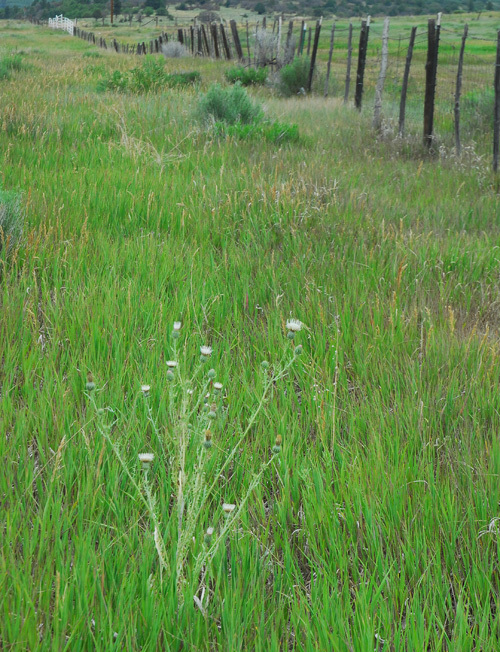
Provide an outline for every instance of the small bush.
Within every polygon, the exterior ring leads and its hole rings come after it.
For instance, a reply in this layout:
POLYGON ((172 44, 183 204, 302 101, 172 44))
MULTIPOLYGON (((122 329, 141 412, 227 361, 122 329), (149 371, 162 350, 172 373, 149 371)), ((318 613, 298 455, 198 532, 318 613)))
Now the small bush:
POLYGON ((102 58, 103 55, 98 52, 92 51, 87 51, 89 52, 85 52, 83 55, 84 58, 92 58, 96 59, 98 58, 102 58))
POLYGON ((177 41, 170 41, 162 45, 162 52, 163 56, 167 59, 172 58, 182 58, 188 56, 188 52, 185 46, 181 43, 177 41))
POLYGON ((245 90, 240 83, 236 83, 235 85, 229 88, 224 88, 218 84, 212 85, 204 96, 200 98, 198 111, 201 119, 230 124, 242 123, 243 124, 250 124, 259 122, 262 117, 262 108, 250 98, 245 90))
POLYGON ((242 86, 248 86, 252 85, 265 84, 267 80, 267 70, 264 68, 257 69, 251 68, 245 68, 237 66, 229 69, 225 74, 227 81, 233 84, 239 82, 240 82, 242 86))
POLYGON ((123 92, 127 91, 139 93, 157 91, 163 88, 184 86, 194 84, 200 81, 201 77, 199 72, 176 73, 170 74, 166 72, 162 60, 151 57, 146 57, 143 65, 124 73, 119 71, 115 71, 111 74, 104 75, 99 81, 97 85, 97 91, 116 91, 123 92))
POLYGON ((21 205, 21 197, 18 193, 10 191, 5 191, 0 189, 0 253, 5 247, 7 254, 19 240, 22 234, 23 221, 24 217, 21 205))
POLYGON ((310 61, 308 57, 296 57, 291 63, 283 67, 279 73, 278 90, 283 96, 288 97, 304 93, 307 86, 310 67, 310 61))

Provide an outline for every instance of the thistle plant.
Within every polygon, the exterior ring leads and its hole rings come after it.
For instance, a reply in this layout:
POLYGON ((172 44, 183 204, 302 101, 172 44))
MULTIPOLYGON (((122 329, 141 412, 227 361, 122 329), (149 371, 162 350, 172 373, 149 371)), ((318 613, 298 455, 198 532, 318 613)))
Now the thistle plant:
POLYGON ((187 366, 186 356, 179 356, 181 322, 173 323, 171 359, 166 363, 166 395, 169 428, 168 441, 164 428, 160 428, 152 410, 150 399, 151 385, 141 385, 137 400, 144 400, 146 419, 150 424, 156 440, 160 462, 164 464, 170 461, 170 469, 177 486, 174 507, 177 525, 176 536, 166 532, 160 520, 150 478, 154 471, 155 454, 151 452, 140 453, 138 459, 140 470, 132 469, 112 432, 120 425, 113 410, 98 408, 96 398, 96 386, 90 374, 86 385, 87 397, 95 409, 97 429, 109 443, 149 516, 159 562, 161 578, 174 574, 178 597, 181 603, 190 571, 197 582, 202 585, 219 548, 237 526, 250 498, 260 483, 268 467, 273 464, 282 451, 282 435, 271 436, 269 444, 269 457, 252 476, 243 495, 233 497, 234 503, 224 502, 212 515, 208 529, 203 522, 215 503, 216 491, 222 475, 235 458, 267 400, 272 387, 287 374, 302 350, 293 340, 303 325, 297 320, 289 320, 287 324, 288 338, 290 342, 281 361, 275 366, 263 361, 260 371, 263 381, 262 392, 247 421, 229 452, 213 443, 225 415, 224 400, 224 385, 217 379, 217 371, 213 368, 207 369, 213 350, 205 344, 200 347, 198 361, 190 378, 184 372, 187 366), (192 556, 192 547, 198 536, 201 540, 198 553, 192 556), (213 455, 224 455, 217 465, 209 462, 213 455), (165 551, 173 549, 176 554, 169 557, 165 551), (109 423, 110 412, 114 419, 109 423))

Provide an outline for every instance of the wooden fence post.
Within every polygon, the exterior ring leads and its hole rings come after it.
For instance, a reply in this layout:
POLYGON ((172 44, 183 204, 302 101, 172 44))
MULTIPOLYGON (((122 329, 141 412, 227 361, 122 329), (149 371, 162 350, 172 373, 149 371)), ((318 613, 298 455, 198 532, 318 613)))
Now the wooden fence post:
POLYGON ((316 59, 322 22, 322 18, 319 19, 316 24, 315 35, 312 54, 311 58, 311 62, 308 81, 308 85, 307 92, 310 93, 312 89, 312 85, 314 70, 316 59))
POLYGON ((308 34, 308 38, 307 53, 308 58, 310 55, 311 47, 312 29, 313 28, 309 27, 308 34))
POLYGON ((182 44, 184 44, 184 37, 183 30, 179 28, 178 31, 178 41, 182 44))
POLYGON ((404 73, 402 85, 399 116, 399 136, 403 137, 404 133, 406 101, 409 77, 410 70, 417 28, 418 27, 413 27, 411 31, 410 39, 407 53, 404 73))
POLYGON ((347 104, 348 100, 350 85, 351 66, 352 58, 352 44, 353 26, 351 21, 349 24, 348 41, 347 48, 348 52, 347 57, 347 67, 345 85, 344 104, 347 104))
POLYGON ((218 45, 217 28, 216 23, 212 23, 211 26, 211 33, 214 50, 216 59, 220 59, 220 54, 218 45))
POLYGON ((466 24, 464 28, 458 62, 455 96, 454 114, 455 124, 454 123, 455 131, 455 143, 457 156, 460 156, 461 151, 460 132, 460 99, 462 83, 463 63, 465 44, 468 33, 468 25, 466 24))
POLYGON ((220 31, 221 33, 223 46, 227 60, 231 60, 231 54, 230 50, 229 45, 225 31, 224 25, 221 22, 220 27, 220 31))
POLYGON ((364 77, 367 49, 369 28, 370 16, 364 21, 362 21, 361 26, 358 60, 356 83, 355 102, 355 106, 360 112, 362 105, 362 101, 364 77))
POLYGON ((382 39, 381 65, 380 72, 376 86, 375 95, 374 114, 373 125, 375 129, 379 130, 381 126, 382 96, 387 71, 388 57, 389 24, 389 19, 387 16, 384 21, 382 39))
POLYGON ((231 30, 235 47, 238 57, 239 61, 243 61, 244 57, 238 32, 236 22, 235 20, 231 20, 230 23, 231 30))
POLYGON ((203 40, 204 45, 206 50, 206 54, 209 58, 211 56, 211 52, 207 35, 206 31, 205 26, 206 25, 202 24, 201 29, 203 40))
POLYGON ((251 63, 251 55, 249 39, 249 24, 247 19, 246 24, 246 41, 247 45, 248 61, 249 66, 251 63))
POLYGON ((424 131, 423 136, 424 144, 430 149, 432 145, 433 137, 433 129, 434 109, 437 67, 439 43, 440 15, 439 13, 437 22, 433 19, 428 20, 428 48, 426 66, 426 80, 424 110, 424 131))
POLYGON ((326 78, 325 82, 324 97, 328 97, 329 85, 329 81, 331 69, 331 63, 332 59, 334 42, 335 26, 335 20, 333 23, 330 40, 330 46, 328 60, 326 78))
POLYGON ((282 26, 282 20, 281 15, 278 20, 277 44, 276 59, 276 64, 278 68, 280 64, 281 50, 282 26))
POLYGON ((497 46, 494 83, 495 102, 494 107, 494 127, 493 150, 493 170, 496 174, 498 170, 499 160, 500 134, 500 29, 497 33, 497 46))

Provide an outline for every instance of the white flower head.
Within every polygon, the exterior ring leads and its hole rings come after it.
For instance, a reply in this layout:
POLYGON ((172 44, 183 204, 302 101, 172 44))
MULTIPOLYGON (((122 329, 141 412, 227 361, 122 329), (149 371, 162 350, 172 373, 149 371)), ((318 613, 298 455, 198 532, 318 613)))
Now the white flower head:
POLYGON ((288 331, 293 332, 293 333, 298 332, 302 329, 303 325, 302 322, 296 319, 290 319, 286 321, 286 326, 288 330, 288 331))
POLYGON ((219 391, 223 388, 223 384, 219 382, 215 382, 213 385, 214 389, 219 391))
POLYGON ((149 464, 154 461, 154 454, 152 453, 140 453, 138 456, 140 462, 144 463, 149 464))
POLYGON ((209 537, 212 536, 213 532, 214 532, 214 528, 213 527, 209 527, 206 532, 206 533, 209 537))
POLYGON ((235 510, 236 506, 237 505, 233 504, 224 503, 222 506, 223 511, 227 514, 230 514, 235 510))
POLYGON ((148 394, 151 388, 150 385, 149 385, 143 384, 145 385, 141 385, 141 391, 146 395, 148 394))
POLYGON ((201 355, 207 357, 211 355, 212 353, 212 348, 204 345, 200 347, 200 351, 201 355))
POLYGON ((168 362, 167 360, 167 367, 173 369, 171 368, 176 368, 178 364, 176 361, 169 360, 168 362))
POLYGON ((175 321, 173 325, 173 330, 175 331, 179 331, 181 329, 181 325, 182 325, 180 321, 175 321))

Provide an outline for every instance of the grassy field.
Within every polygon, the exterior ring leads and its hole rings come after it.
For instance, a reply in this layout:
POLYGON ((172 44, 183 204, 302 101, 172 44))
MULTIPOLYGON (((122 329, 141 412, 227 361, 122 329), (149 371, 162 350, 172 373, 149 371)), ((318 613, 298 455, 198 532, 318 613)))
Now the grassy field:
POLYGON ((359 114, 332 97, 281 99, 266 88, 255 92, 269 118, 299 125, 300 141, 273 145, 260 138, 222 138, 195 117, 200 94, 222 78, 226 64, 199 60, 169 61, 168 70, 201 71, 201 86, 144 94, 95 92, 103 73, 139 65, 137 59, 104 52, 68 35, 18 23, 0 25, 1 54, 20 52, 23 65, 0 83, 0 182, 4 190, 22 193, 25 232, 17 247, 0 251, 0 421, 1 425, 0 648, 7 650, 281 650, 497 652, 500 639, 499 435, 500 329, 499 194, 488 157, 469 153, 460 161, 447 149, 430 159, 416 140, 375 139, 368 114, 359 114), (299 318, 305 327, 290 341, 286 321, 299 318), (140 468, 140 453, 155 453, 149 472, 140 468), (207 362, 200 362, 200 345, 214 348, 207 362), (237 505, 227 517, 222 503, 237 505), (182 321, 178 340, 172 324, 182 321))

